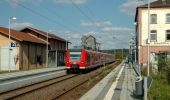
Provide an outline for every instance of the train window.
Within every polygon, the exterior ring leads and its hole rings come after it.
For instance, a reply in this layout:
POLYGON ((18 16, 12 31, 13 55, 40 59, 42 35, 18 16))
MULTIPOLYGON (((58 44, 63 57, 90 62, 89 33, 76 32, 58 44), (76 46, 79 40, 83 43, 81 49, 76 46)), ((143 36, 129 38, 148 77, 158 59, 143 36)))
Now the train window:
POLYGON ((74 62, 80 61, 81 52, 70 52, 70 60, 74 62))
POLYGON ((88 53, 87 58, 87 62, 90 62, 90 55, 88 53))
POLYGON ((92 53, 90 56, 90 59, 91 57, 90 62, 93 62, 94 59, 92 53))

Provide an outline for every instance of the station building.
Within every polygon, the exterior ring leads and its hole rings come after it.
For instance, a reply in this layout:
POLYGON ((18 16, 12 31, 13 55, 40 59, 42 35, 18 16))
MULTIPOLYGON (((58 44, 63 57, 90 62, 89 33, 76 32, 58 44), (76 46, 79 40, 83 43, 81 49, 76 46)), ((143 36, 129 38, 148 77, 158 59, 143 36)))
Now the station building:
POLYGON ((65 66, 64 59, 66 48, 66 41, 67 43, 67 49, 68 47, 68 43, 70 42, 68 42, 64 39, 58 36, 57 36, 54 34, 47 32, 45 32, 41 30, 30 27, 27 27, 21 30, 20 31, 33 36, 46 42, 47 40, 47 35, 48 33, 49 48, 48 46, 49 52, 49 59, 48 64, 49 62, 49 67, 65 66))
POLYGON ((22 31, 18 31, 11 29, 10 30, 10 42, 11 48, 9 48, 9 29, 4 27, 0 27, 0 71, 5 70, 27 70, 32 69, 43 68, 47 66, 47 44, 48 44, 48 52, 49 50, 48 57, 48 67, 52 67, 63 66, 65 65, 64 60, 64 58, 66 50, 66 40, 51 33, 48 33, 48 36, 47 36, 47 32, 41 31, 41 30, 30 27, 27 27, 21 30, 22 31), (48 42, 47 41, 47 37, 48 37, 48 42))
MULTIPOLYGON (((156 0, 158 1, 151 2, 150 5, 150 26, 149 34, 150 38, 150 58, 151 62, 153 65, 157 65, 157 56, 156 56, 159 52, 170 51, 170 1, 168 0, 156 0)), ((138 62, 144 66, 147 64, 148 60, 147 50, 148 28, 148 4, 147 4, 136 7, 136 12, 135 21, 137 24, 136 23, 137 46, 138 62)))
POLYGON ((27 70, 31 69, 42 68, 46 66, 46 42, 29 34, 24 34, 26 33, 16 31, 11 29, 10 32, 10 42, 11 48, 9 48, 9 30, 8 28, 0 27, 0 71, 5 70, 27 70), (9 53, 10 51, 10 55, 9 57, 9 53))

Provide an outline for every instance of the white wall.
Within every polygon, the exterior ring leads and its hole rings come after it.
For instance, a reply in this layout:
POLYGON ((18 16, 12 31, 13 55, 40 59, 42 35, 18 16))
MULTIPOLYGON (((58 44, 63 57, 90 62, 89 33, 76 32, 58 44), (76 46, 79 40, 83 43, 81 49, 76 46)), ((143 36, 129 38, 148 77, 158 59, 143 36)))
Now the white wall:
MULTIPOLYGON (((150 30, 157 30, 157 42, 153 43, 155 42, 151 42, 151 46, 168 46, 170 45, 170 41, 166 41, 166 30, 170 30, 170 24, 166 24, 166 14, 169 13, 170 13, 170 7, 169 9, 167 8, 154 8, 156 9, 151 9, 150 12, 152 14, 157 14, 157 24, 151 24, 150 26, 150 30)), ((147 9, 143 9, 141 12, 141 24, 142 40, 142 45, 146 45, 146 40, 148 37, 148 11, 147 9)))
POLYGON ((0 71, 13 70, 19 70, 19 68, 18 64, 15 64, 16 57, 18 56, 17 52, 17 48, 13 47, 12 46, 12 50, 10 50, 10 66, 9 63, 9 47, 1 47, 0 45, 0 71))

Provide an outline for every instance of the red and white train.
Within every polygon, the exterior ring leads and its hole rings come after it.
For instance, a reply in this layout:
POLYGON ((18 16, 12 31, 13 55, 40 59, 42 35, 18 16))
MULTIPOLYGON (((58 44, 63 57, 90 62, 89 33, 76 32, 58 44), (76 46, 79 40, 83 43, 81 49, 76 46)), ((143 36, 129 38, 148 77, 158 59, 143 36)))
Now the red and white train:
POLYGON ((67 73, 70 73, 72 71, 79 71, 83 72, 87 70, 87 69, 91 69, 102 65, 105 64, 110 63, 114 61, 113 55, 111 54, 110 54, 94 51, 82 49, 71 49, 73 50, 69 50, 66 52, 65 61, 66 65, 67 73))

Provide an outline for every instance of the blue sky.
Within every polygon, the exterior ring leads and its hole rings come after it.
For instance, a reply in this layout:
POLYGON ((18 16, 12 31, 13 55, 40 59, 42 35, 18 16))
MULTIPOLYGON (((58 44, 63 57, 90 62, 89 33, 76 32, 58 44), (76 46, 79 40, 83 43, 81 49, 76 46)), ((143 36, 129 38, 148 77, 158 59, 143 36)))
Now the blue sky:
POLYGON ((0 0, 0 10, 1 14, 0 19, 0 26, 4 27, 8 27, 8 20, 10 16, 16 16, 17 20, 11 22, 11 27, 18 29, 23 27, 28 26, 34 27, 44 31, 48 31, 64 38, 72 42, 72 46, 81 44, 81 36, 90 34, 94 35, 97 39, 102 45, 102 49, 126 48, 128 48, 129 42, 131 37, 131 33, 134 32, 134 24, 133 26, 134 21, 135 7, 146 2, 147 0, 143 1, 131 0, 0 0))

